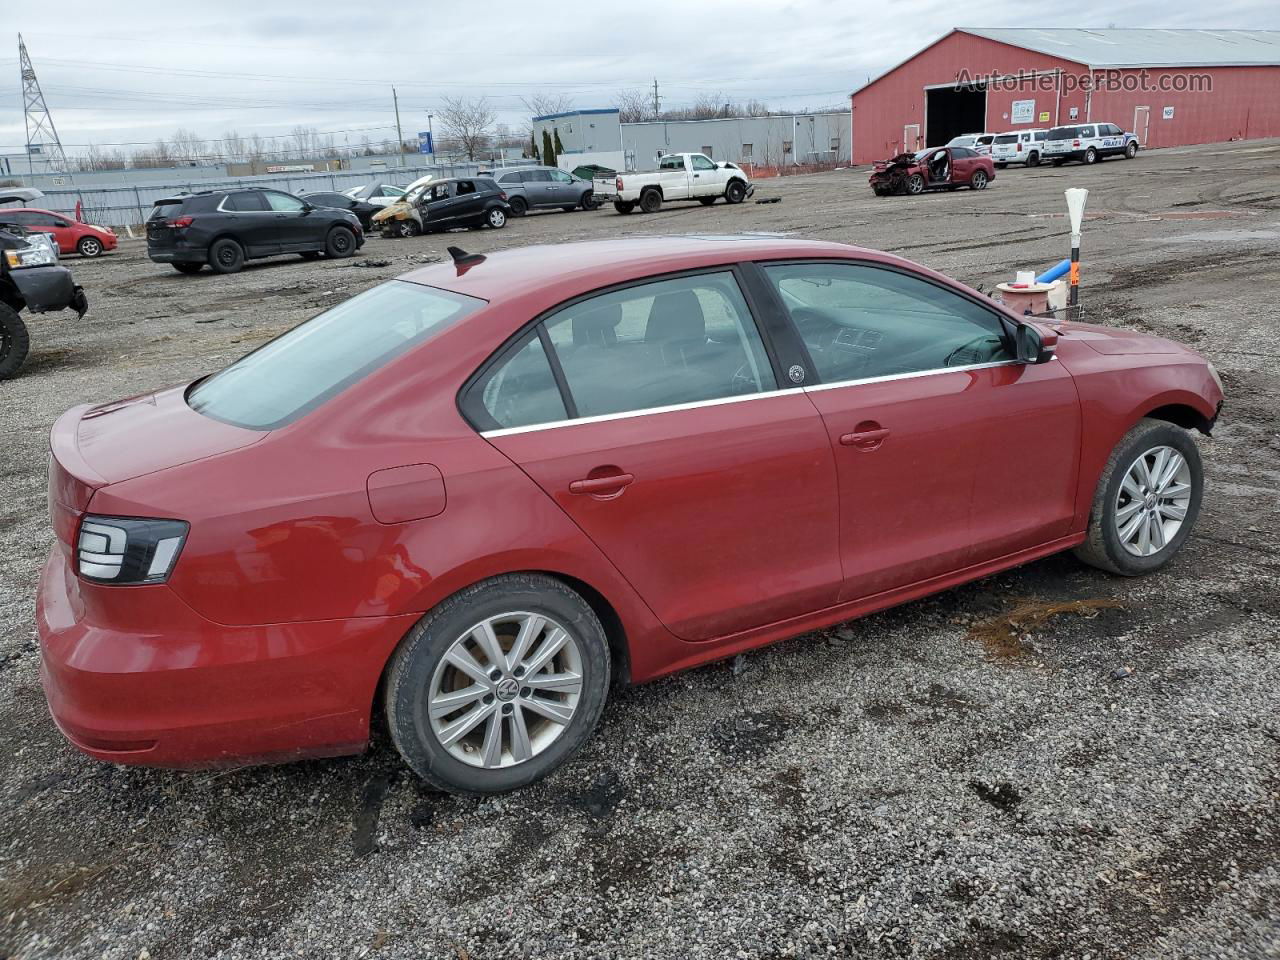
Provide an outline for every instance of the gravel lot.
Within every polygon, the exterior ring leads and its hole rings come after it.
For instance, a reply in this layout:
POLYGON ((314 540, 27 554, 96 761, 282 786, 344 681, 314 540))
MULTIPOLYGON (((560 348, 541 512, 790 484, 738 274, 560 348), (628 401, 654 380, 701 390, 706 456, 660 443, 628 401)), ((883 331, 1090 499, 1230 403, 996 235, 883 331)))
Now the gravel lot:
POLYGON ((760 183, 756 197, 780 197, 778 205, 672 206, 653 216, 553 212, 514 221, 505 230, 391 241, 374 238, 354 261, 271 261, 230 277, 186 277, 149 262, 136 242, 97 262, 68 261, 93 302, 86 318, 34 318, 32 355, 21 377, 0 387, 0 804, 0 955, 19 957, 733 958, 818 957, 1274 957, 1280 954, 1280 543, 1280 348, 1266 337, 1280 328, 1280 141, 1165 150, 1096 166, 1003 170, 988 191, 874 199, 862 169, 760 183), (1121 581, 1061 556, 856 622, 615 696, 588 748, 551 780, 516 795, 481 801, 432 794, 415 783, 384 740, 362 757, 194 775, 110 766, 80 756, 54 730, 39 685, 32 595, 50 537, 45 504, 46 433, 60 411, 195 378, 325 307, 459 244, 472 251, 631 233, 783 231, 893 250, 974 284, 992 283, 1066 255, 1065 186, 1091 188, 1084 244, 1084 297, 1091 319, 1188 341, 1216 363, 1227 384, 1227 407, 1214 439, 1202 441, 1209 485, 1198 529, 1173 565, 1153 578, 1121 581))

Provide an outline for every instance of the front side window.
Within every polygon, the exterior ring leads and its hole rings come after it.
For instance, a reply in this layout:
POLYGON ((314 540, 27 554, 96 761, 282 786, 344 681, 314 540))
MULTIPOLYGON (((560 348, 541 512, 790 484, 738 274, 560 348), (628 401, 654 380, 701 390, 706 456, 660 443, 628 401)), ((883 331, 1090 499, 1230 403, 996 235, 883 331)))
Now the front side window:
POLYGON ((250 429, 271 430, 293 421, 410 349, 417 347, 484 304, 482 300, 423 285, 394 280, 371 289, 299 325, 190 389, 186 399, 192 409, 211 418, 250 429))
POLYGON ((597 416, 756 393, 776 388, 776 382, 757 328, 731 272, 719 272, 641 284, 581 301, 558 312, 545 322, 578 416, 597 416))
POLYGON ((1012 360, 1001 319, 984 306, 922 278, 886 268, 850 263, 790 263, 765 266, 765 271, 804 341, 823 382, 841 382, 1012 360))
MULTIPOLYGON (((706 156, 698 155, 694 155, 691 159, 694 170, 713 170, 716 168, 715 163, 706 156)), ((709 148, 704 148, 705 152, 709 153, 709 148)))
POLYGON ((271 209, 276 212, 295 213, 301 213, 305 207, 303 201, 296 197, 276 192, 267 192, 265 196, 271 209))
POLYGON ((572 182, 572 177, 566 172, 559 170, 550 171, 550 175, 553 180, 563 183, 567 183, 572 182))

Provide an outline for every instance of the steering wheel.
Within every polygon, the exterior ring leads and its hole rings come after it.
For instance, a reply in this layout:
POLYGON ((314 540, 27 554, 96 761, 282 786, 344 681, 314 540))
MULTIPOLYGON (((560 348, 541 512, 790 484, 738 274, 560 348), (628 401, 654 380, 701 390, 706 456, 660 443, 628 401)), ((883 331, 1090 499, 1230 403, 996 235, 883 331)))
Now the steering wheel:
MULTIPOLYGON (((948 367, 953 365, 953 361, 957 355, 967 351, 978 352, 983 347, 998 347, 1004 345, 999 337, 984 334, 973 338, 959 345, 948 354, 944 360, 944 366, 948 367)), ((994 356, 994 350, 988 349, 986 353, 994 356)), ((985 360, 967 362, 987 362, 985 360)))

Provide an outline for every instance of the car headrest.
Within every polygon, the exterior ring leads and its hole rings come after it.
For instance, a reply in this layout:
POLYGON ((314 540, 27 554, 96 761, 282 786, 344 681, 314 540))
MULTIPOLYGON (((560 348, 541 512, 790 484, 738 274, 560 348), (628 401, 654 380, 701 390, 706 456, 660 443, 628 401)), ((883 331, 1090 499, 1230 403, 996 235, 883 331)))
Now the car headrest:
POLYGON ((590 308, 582 314, 576 315, 571 320, 572 341, 575 346, 591 345, 604 346, 615 344, 617 340, 616 329, 622 318, 621 304, 610 304, 590 308))
POLYGON ((694 292, 687 290, 661 294, 655 297, 649 313, 646 329, 645 342, 652 343, 674 340, 706 340, 705 319, 701 305, 694 292))

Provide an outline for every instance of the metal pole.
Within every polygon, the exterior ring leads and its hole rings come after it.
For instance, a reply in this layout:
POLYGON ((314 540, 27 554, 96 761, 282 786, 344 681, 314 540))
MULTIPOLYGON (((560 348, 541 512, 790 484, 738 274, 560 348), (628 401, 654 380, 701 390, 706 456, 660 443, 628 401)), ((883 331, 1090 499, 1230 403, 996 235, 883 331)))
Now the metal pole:
POLYGON ((435 144, 433 130, 433 114, 428 113, 428 131, 431 144, 431 163, 434 167, 436 163, 436 155, 434 149, 435 144))
POLYGON ((398 165, 403 169, 404 163, 403 138, 401 128, 400 116, 398 108, 398 95, 395 87, 393 85, 393 101, 395 112, 397 132, 397 143, 398 165))

